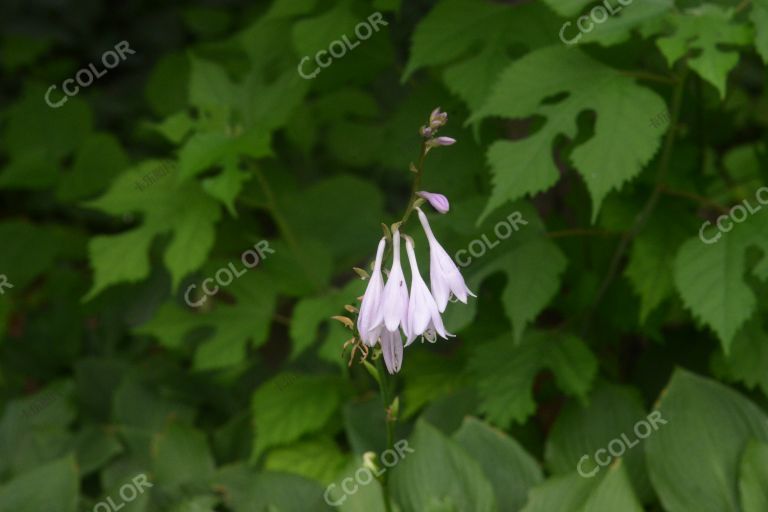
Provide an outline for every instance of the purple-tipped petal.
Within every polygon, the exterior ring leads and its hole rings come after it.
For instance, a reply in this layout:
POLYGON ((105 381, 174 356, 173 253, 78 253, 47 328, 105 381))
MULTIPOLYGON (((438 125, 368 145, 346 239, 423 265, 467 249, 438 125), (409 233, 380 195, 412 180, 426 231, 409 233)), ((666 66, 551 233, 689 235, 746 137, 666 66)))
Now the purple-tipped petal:
POLYGON ((423 198, 428 201, 435 210, 442 214, 448 213, 450 206, 447 197, 442 194, 437 193, 433 193, 425 191, 421 191, 417 192, 418 196, 423 198))

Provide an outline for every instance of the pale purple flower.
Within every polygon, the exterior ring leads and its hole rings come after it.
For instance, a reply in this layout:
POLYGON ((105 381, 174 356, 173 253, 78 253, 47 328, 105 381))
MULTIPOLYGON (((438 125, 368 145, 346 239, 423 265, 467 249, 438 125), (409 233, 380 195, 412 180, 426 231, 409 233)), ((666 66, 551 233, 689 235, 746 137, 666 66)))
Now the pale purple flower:
POLYGON ((379 242, 373 271, 369 279, 361 304, 357 323, 360 336, 363 342, 372 347, 376 344, 379 334, 380 327, 377 329, 373 322, 376 320, 376 316, 380 308, 384 285, 381 268, 384 250, 386 246, 386 239, 382 238, 379 242))
POLYGON ((392 332, 397 330, 401 324, 407 336, 407 310, 409 298, 408 293, 400 260, 400 237, 399 230, 395 230, 392 234, 393 244, 393 263, 386 283, 383 292, 379 310, 373 323, 374 328, 384 325, 385 329, 392 332))
POLYGON ((457 266, 436 239, 430 227, 426 216, 420 209, 416 208, 419 219, 423 227, 430 245, 430 271, 431 291, 440 312, 444 312, 451 295, 455 296, 463 303, 467 303, 467 295, 475 296, 468 288, 457 266))
POLYGON ((382 352, 387 370, 391 374, 397 373, 401 368, 403 356, 403 342, 399 330, 391 331, 384 329, 381 334, 380 339, 382 352))
POLYGON ((450 137, 445 136, 441 136, 430 140, 429 143, 433 146, 449 146, 455 144, 456 140, 450 137))
POLYGON ((435 210, 442 214, 448 213, 450 206, 447 197, 441 194, 437 193, 433 193, 425 191, 418 191, 417 195, 428 201, 435 210))
POLYGON ((446 333, 441 316, 436 303, 426 284, 420 274, 411 237, 406 237, 406 249, 410 264, 412 277, 410 295, 407 314, 408 336, 406 347, 412 343, 416 337, 423 334, 431 342, 435 341, 435 332, 445 339, 452 335, 446 333))

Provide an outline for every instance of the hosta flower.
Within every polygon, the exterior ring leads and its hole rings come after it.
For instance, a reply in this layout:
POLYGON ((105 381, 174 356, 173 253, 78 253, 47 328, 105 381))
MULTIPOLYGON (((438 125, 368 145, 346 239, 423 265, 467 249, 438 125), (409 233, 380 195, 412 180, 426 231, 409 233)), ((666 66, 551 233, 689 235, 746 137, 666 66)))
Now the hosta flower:
POLYGON ((417 195, 428 201, 433 208, 440 213, 444 214, 448 212, 450 207, 448 199, 443 195, 438 193, 434 193, 425 191, 418 191, 417 195))
POLYGON ((451 296, 455 296, 463 303, 467 303, 467 295, 475 296, 468 288, 457 266, 436 239, 429 224, 426 216, 420 209, 416 208, 419 219, 423 227, 430 246, 430 271, 431 291, 440 312, 444 311, 451 296))
POLYGON ((406 249, 410 265, 412 277, 407 316, 407 327, 408 338, 405 346, 410 345, 416 337, 423 334, 431 342, 435 341, 435 332, 445 339, 450 336, 445 330, 436 302, 420 274, 411 237, 406 237, 406 249))
POLYGON ((375 329, 383 324, 386 330, 393 332, 402 326, 407 336, 407 310, 409 298, 408 293, 400 260, 400 235, 399 230, 395 230, 392 234, 393 246, 393 263, 386 284, 385 284, 379 309, 373 325, 375 329))
POLYGON ((375 346, 379 335, 380 327, 377 329, 374 323, 381 304, 384 283, 381 272, 381 267, 384 250, 386 246, 386 241, 383 237, 379 242, 373 271, 369 279, 360 307, 357 325, 360 336, 363 342, 370 346, 375 346))
POLYGON ((399 330, 389 331, 385 329, 381 333, 380 340, 383 357, 387 369, 390 374, 397 373, 401 368, 403 356, 403 344, 401 335, 399 330))

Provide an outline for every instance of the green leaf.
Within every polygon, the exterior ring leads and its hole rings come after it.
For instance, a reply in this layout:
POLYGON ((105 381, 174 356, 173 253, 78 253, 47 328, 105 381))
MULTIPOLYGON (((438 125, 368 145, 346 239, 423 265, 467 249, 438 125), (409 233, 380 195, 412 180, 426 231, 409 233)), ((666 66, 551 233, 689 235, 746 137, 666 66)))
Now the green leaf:
POLYGON ((756 302, 754 294, 745 279, 747 249, 754 245, 760 247, 764 255, 768 255, 768 241, 764 233, 764 220, 767 216, 759 213, 750 217, 743 224, 737 224, 728 232, 715 232, 711 229, 702 229, 700 236, 689 239, 680 249, 675 260, 674 278, 676 287, 685 305, 695 317, 713 329, 720 340, 724 351, 728 354, 734 336, 754 312, 756 302))
POLYGON ((213 246, 216 234, 215 223, 220 219, 220 209, 214 202, 197 202, 180 212, 174 223, 173 236, 164 253, 164 263, 171 273, 172 283, 171 288, 175 291, 184 276, 202 266, 213 246))
POLYGON ((753 403, 736 392, 719 383, 696 375, 678 368, 662 395, 657 410, 666 423, 645 441, 645 448, 650 478, 665 510, 672 512, 689 512, 693 510, 704 512, 740 511, 738 491, 738 475, 741 456, 750 439, 768 441, 768 416, 753 403))
POLYGON ((34 469, 23 474, 0 486, 0 510, 19 512, 38 512, 42 511, 73 512, 77 511, 78 495, 78 471, 74 457, 70 455, 34 469))
POLYGON ((275 378, 262 385, 253 395, 252 407, 256 436, 252 458, 256 459, 268 448, 293 442, 306 434, 315 432, 322 428, 339 407, 339 389, 336 381, 328 376, 296 375, 290 377, 295 381, 291 386, 282 387, 280 379, 275 378))
POLYGON ((694 49, 700 53, 688 59, 688 66, 717 89, 721 98, 725 98, 727 75, 739 62, 739 54, 734 51, 721 49, 721 45, 745 45, 750 43, 752 35, 748 25, 733 23, 733 10, 726 10, 711 4, 705 4, 697 8, 680 13, 671 14, 668 18, 675 27, 675 31, 671 36, 657 38, 656 44, 664 55, 670 67, 679 59, 694 49))
POLYGON ((277 448, 270 451, 264 462, 264 469, 272 471, 298 474, 307 478, 319 481, 324 484, 331 484, 347 460, 333 441, 328 439, 317 439, 293 444, 287 447, 277 448))
POLYGON ((155 434, 152 443, 153 465, 153 478, 163 485, 174 486, 189 482, 204 481, 213 474, 215 467, 214 461, 209 449, 206 437, 204 433, 191 426, 175 421, 169 423, 163 432, 155 434))
POLYGON ((154 235, 151 231, 145 228, 138 228, 119 235, 107 236, 98 236, 91 238, 89 245, 89 257, 94 273, 93 286, 82 301, 89 301, 105 288, 120 282, 139 282, 148 276, 150 267, 148 251, 154 235))
POLYGON ((634 493, 628 477, 623 465, 618 463, 607 469, 604 477, 595 479, 584 478, 576 473, 551 478, 530 492, 530 499, 522 512, 548 512, 556 510, 571 510, 579 512, 642 512, 644 509, 634 493))
MULTIPOLYGON (((561 411, 548 435, 545 450, 545 460, 550 471, 555 474, 567 474, 579 469, 586 474, 591 474, 598 466, 594 461, 594 455, 598 449, 606 449, 611 441, 615 439, 622 441, 626 451, 621 457, 621 462, 625 467, 629 478, 638 494, 650 496, 652 492, 646 472, 642 438, 635 432, 635 426, 641 422, 646 422, 646 414, 641 399, 632 388, 604 384, 595 388, 588 398, 588 406, 569 401, 561 411)), ((613 455, 604 455, 610 459, 613 455)))
POLYGON ((742 508, 743 512, 759 512, 768 509, 768 444, 764 443, 750 442, 745 450, 741 460, 739 486, 742 508))
POLYGON ((359 306, 357 298, 363 294, 366 283, 358 279, 353 279, 342 290, 335 290, 316 297, 308 297, 301 300, 296 304, 291 318, 290 333, 292 344, 291 357, 296 358, 312 345, 316 341, 318 327, 330 321, 331 316, 345 314, 344 304, 359 306))
POLYGON ((768 397, 768 374, 765 370, 768 365, 768 335, 757 320, 748 322, 735 336, 729 353, 723 356, 723 361, 728 369, 729 376, 744 383, 747 387, 752 388, 758 386, 768 397))
POLYGON ((94 285, 86 297, 90 299, 106 287, 122 281, 139 281, 149 274, 149 259, 148 250, 155 236, 169 231, 173 234, 164 254, 164 261, 172 276, 174 288, 178 285, 182 277, 202 265, 213 244, 215 231, 213 227, 220 217, 220 206, 203 191, 199 183, 193 181, 179 184, 178 173, 165 176, 141 189, 137 184, 139 179, 161 166, 159 162, 151 160, 138 165, 119 176, 105 194, 86 205, 116 215, 123 215, 138 211, 143 211, 145 221, 140 227, 128 232, 113 236, 92 238, 90 245, 90 259, 95 271, 94 285))
POLYGON ((637 85, 633 79, 596 61, 579 51, 557 46, 534 51, 509 66, 496 83, 492 93, 483 107, 475 112, 471 120, 475 122, 490 116, 521 118, 538 115, 546 119, 544 126, 527 138, 516 141, 497 141, 489 148, 488 155, 492 173, 493 191, 481 219, 505 202, 546 190, 558 181, 560 174, 553 157, 553 147, 556 138, 562 135, 574 139, 577 135, 577 117, 585 111, 596 111, 594 136, 574 149, 571 161, 585 181, 593 201, 592 218, 594 223, 605 195, 640 173, 659 148, 661 133, 648 123, 648 112, 658 112, 666 109, 663 100, 650 89, 637 85), (568 96, 555 103, 545 101, 563 93, 568 96))
POLYGON ((213 123, 226 122, 229 114, 234 107, 240 100, 241 91, 229 78, 225 70, 216 63, 189 55, 190 66, 189 99, 190 104, 200 109, 212 118, 213 123))
POLYGON ((527 500, 528 491, 543 480, 542 473, 537 461, 522 448, 514 439, 474 418, 467 417, 459 430, 452 436, 481 466, 485 475, 493 486, 498 504, 499 510, 512 511, 520 510, 527 500))
POLYGON ((752 5, 752 10, 750 14, 750 18, 754 25, 755 33, 755 45, 762 58, 764 63, 768 64, 768 0, 755 0, 752 5))
POLYGON ((228 508, 240 512, 305 512, 310 511, 327 512, 333 509, 324 503, 323 496, 324 488, 318 483, 296 475, 269 472, 257 473, 243 466, 231 466, 222 470, 216 477, 217 487, 223 490, 228 508))
POLYGON ((115 176, 129 165, 128 159, 119 141, 113 136, 103 133, 90 134, 77 151, 71 172, 64 174, 59 183, 57 195, 61 201, 72 201, 86 198, 104 190, 115 176))
POLYGON ((498 510, 492 487, 483 474, 483 469, 456 442, 445 436, 424 420, 419 420, 411 436, 400 452, 403 456, 391 471, 390 482, 392 492, 404 510, 429 510, 430 504, 451 503, 457 512, 494 512, 498 510))
MULTIPOLYGON (((217 304, 216 308, 202 317, 200 324, 213 326, 215 330, 212 337, 199 346, 195 354, 194 368, 198 370, 210 370, 240 364, 246 359, 246 348, 249 341, 252 347, 257 348, 267 341, 276 303, 275 291, 258 270, 250 270, 239 277, 227 288, 227 292, 233 296, 235 304, 217 304)), ((209 301, 217 300, 212 298, 205 298, 209 301)))
POLYGON ((516 44, 522 44, 530 49, 550 44, 551 40, 543 35, 557 32, 557 21, 550 11, 536 3, 521 5, 513 8, 485 1, 461 0, 449 0, 438 3, 419 24, 414 32, 410 57, 402 78, 404 82, 417 70, 426 66, 433 66, 451 63, 462 57, 466 58, 446 68, 444 75, 445 82, 449 89, 467 102, 471 108, 478 108, 486 97, 492 85, 509 61, 509 51, 516 44))
POLYGON ((541 332, 528 332, 520 344, 515 344, 508 335, 478 346, 474 351, 469 362, 469 371, 475 379, 481 399, 479 407, 493 424, 506 428, 513 421, 522 422, 536 410, 532 394, 533 380, 542 368, 547 367, 552 370, 560 387, 567 393, 585 399, 597 369, 597 363, 594 356, 581 340, 567 335, 557 335, 541 332))
POLYGON ((665 300, 674 295, 674 258, 681 244, 690 234, 684 223, 666 223, 660 221, 667 215, 683 215, 683 211, 667 210, 654 215, 648 223, 646 228, 642 230, 634 240, 629 255, 629 261, 625 273, 641 302, 639 316, 642 324, 654 310, 665 300))

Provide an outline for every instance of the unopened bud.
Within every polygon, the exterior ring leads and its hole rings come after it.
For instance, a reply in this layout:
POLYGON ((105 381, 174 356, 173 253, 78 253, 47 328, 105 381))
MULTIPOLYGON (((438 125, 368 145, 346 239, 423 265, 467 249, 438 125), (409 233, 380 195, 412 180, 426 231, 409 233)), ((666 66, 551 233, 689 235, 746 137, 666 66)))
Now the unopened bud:
POLYGON ((450 137, 443 136, 428 140, 427 144, 430 147, 445 146, 449 146, 455 144, 456 140, 450 137))
POLYGON ((425 191, 420 191, 416 194, 421 198, 427 200, 434 209, 440 213, 444 214, 448 212, 450 207, 447 197, 441 194, 437 193, 433 193, 425 191))

